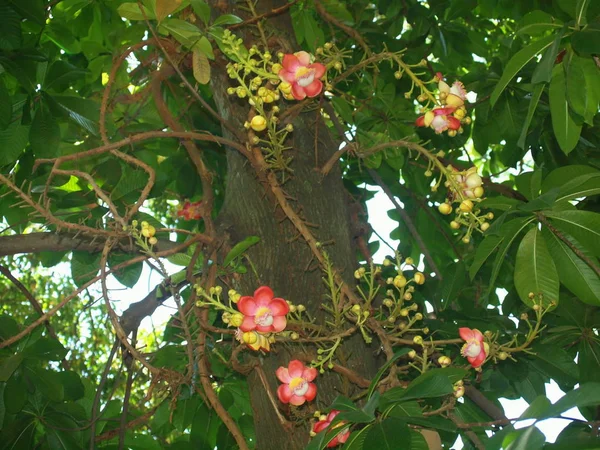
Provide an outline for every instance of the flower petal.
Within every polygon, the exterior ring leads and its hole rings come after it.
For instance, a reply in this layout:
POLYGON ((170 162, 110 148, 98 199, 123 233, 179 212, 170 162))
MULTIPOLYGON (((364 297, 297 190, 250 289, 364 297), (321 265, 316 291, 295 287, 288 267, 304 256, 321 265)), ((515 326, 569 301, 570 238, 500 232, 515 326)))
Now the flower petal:
POLYGON ((318 372, 316 368, 307 367, 303 370, 302 377, 302 378, 309 382, 314 380, 318 374, 318 372))
POLYGON ((314 424, 312 431, 316 433, 318 433, 322 431, 327 428, 330 424, 330 421, 328 420, 321 420, 323 421, 318 421, 318 422, 314 424))
POLYGON ((307 66, 311 69, 315 69, 315 75, 314 73, 315 78, 321 78, 325 73, 326 72, 326 68, 323 64, 319 63, 314 63, 307 66))
POLYGON ((461 126, 460 120, 452 116, 447 116, 448 126, 449 129, 454 130, 458 130, 461 126))
POLYGON ((315 79, 312 83, 307 86, 304 87, 304 91, 305 91, 307 96, 312 98, 316 96, 322 91, 323 87, 323 83, 319 80, 315 79))
POLYGON ((276 333, 279 332, 283 331, 286 327, 287 323, 286 317, 284 316, 274 316, 272 325, 270 326, 272 329, 271 331, 276 333))
POLYGON ((486 355, 482 348, 482 351, 475 357, 468 357, 467 359, 472 366, 472 367, 476 368, 481 366, 485 360, 486 359, 486 355))
POLYGON ((484 338, 483 334, 477 329, 473 329, 472 331, 473 333, 473 339, 474 339, 481 343, 483 342, 484 338))
POLYGON ((295 406, 299 406, 305 403, 306 400, 304 396, 301 397, 296 395, 293 395, 290 400, 289 403, 295 406))
POLYGON ((466 327, 461 327, 463 328, 459 328, 459 334, 462 340, 468 341, 474 339, 473 329, 472 331, 471 329, 466 327))
POLYGON ((296 82, 292 84, 292 93, 293 97, 297 100, 302 100, 306 97, 306 93, 304 89, 299 85, 296 82))
POLYGON ((415 125, 419 127, 423 127, 426 126, 424 122, 425 116, 421 116, 417 118, 415 122, 415 125))
POLYGON ((289 374, 288 368, 286 368, 282 366, 280 366, 275 372, 277 377, 282 383, 286 383, 289 384, 292 379, 289 374))
POLYGON ((272 301, 273 297, 273 292, 271 288, 267 286, 261 286, 255 290, 254 295, 254 300, 258 306, 266 306, 272 301))
POLYGON ((308 66, 310 63, 310 54, 304 51, 301 51, 294 53, 300 64, 304 66, 308 66))
POLYGON ((289 403, 291 399, 295 396, 291 390, 289 389, 289 385, 287 384, 283 384, 278 387, 277 394, 280 401, 285 404, 289 403))
POLYGON ((283 59, 282 62, 282 67, 289 72, 295 73, 297 69, 301 66, 301 64, 298 58, 293 54, 285 54, 283 59))
POLYGON ((268 306, 271 310, 273 315, 276 316, 281 316, 286 315, 289 311, 289 307, 288 303, 284 300, 280 298, 273 298, 269 304, 268 306))
POLYGON ((292 72, 285 69, 281 69, 278 74, 281 80, 287 82, 291 84, 295 82, 296 81, 295 72, 292 72))
POLYGON ((307 392, 306 393, 304 396, 305 397, 307 401, 312 401, 315 397, 317 393, 317 388, 315 384, 313 383, 309 383, 307 392))
POLYGON ((244 319, 242 323, 239 328, 244 332, 249 331, 255 330, 256 328, 256 324, 254 320, 254 316, 244 316, 244 319))
POLYGON ((304 364, 301 361, 297 360, 292 360, 288 365, 289 375, 293 378, 301 377, 305 368, 304 364))
POLYGON ((238 310, 243 314, 247 316, 255 316, 258 306, 255 301, 253 297, 249 296, 244 296, 239 299, 237 306, 238 310))
POLYGON ((262 326, 264 325, 255 324, 255 330, 261 333, 269 333, 274 331, 272 325, 262 326))
POLYGON ((435 115, 437 116, 441 115, 445 115, 452 114, 456 108, 452 107, 440 107, 432 110, 435 115))

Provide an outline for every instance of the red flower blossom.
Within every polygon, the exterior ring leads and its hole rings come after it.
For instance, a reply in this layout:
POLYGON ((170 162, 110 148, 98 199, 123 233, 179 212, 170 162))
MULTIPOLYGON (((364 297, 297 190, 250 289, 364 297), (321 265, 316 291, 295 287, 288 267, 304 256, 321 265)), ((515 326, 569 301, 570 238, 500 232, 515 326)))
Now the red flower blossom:
POLYGON ((199 220, 201 217, 201 207, 202 201, 195 202, 185 201, 183 205, 178 209, 177 213, 177 217, 182 217, 186 220, 199 220))
POLYGON ((326 69, 324 65, 320 63, 310 63, 310 56, 307 52, 301 51, 293 54, 286 54, 283 59, 282 63, 283 67, 278 74, 281 80, 288 83, 292 86, 292 95, 297 100, 303 100, 306 96, 311 97, 317 96, 323 90, 323 83, 319 80, 325 73, 326 69))
POLYGON ((299 406, 305 403, 305 401, 312 401, 315 397, 317 392, 317 388, 315 384, 311 382, 315 379, 318 373, 316 369, 307 367, 300 360, 293 360, 289 362, 288 368, 280 367, 276 370, 276 376, 283 384, 278 387, 277 394, 280 401, 285 404, 289 403, 295 406, 299 406))
POLYGON ((248 296, 244 296, 240 298, 237 304, 238 310, 245 316, 240 328, 244 332, 255 330, 261 333, 276 333, 284 330, 287 324, 286 315, 289 311, 289 306, 286 301, 280 298, 273 298, 273 291, 267 286, 260 286, 254 293, 254 297, 248 296))
MULTIPOLYGON (((325 419, 320 420, 316 423, 314 425, 312 430, 314 433, 318 433, 328 428, 333 420, 340 412, 339 410, 332 410, 326 417, 325 419)), ((335 447, 336 446, 345 443, 350 435, 350 431, 347 427, 341 431, 328 443, 327 448, 335 447)), ((333 429, 343 426, 345 422, 340 422, 335 425, 333 429)))
POLYGON ((422 116, 421 116, 416 120, 415 125, 421 127, 430 127, 435 130, 436 133, 441 133, 447 130, 459 130, 461 126, 461 121, 452 115, 456 108, 452 107, 439 107, 427 112, 422 116))
POLYGON ((472 367, 476 368, 481 366, 484 362, 489 352, 489 348, 488 344, 484 342, 484 335, 477 329, 472 329, 465 327, 459 328, 460 338, 466 341, 461 350, 461 354, 466 357, 472 367))

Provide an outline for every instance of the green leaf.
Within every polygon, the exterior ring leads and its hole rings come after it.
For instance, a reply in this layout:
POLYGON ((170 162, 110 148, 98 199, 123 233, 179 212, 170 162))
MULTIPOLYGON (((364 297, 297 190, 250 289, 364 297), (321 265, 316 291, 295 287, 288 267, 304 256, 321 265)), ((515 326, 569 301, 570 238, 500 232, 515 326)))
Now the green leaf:
POLYGON ((20 48, 22 44, 21 20, 18 14, 6 3, 0 3, 0 30, 3 30, 0 34, 0 50, 15 50, 20 48))
MULTIPOLYGON (((141 275, 143 267, 142 261, 116 271, 111 274, 123 285, 127 287, 132 288, 136 285, 141 275)), ((111 253, 109 256, 108 261, 109 268, 113 268, 119 264, 124 263, 132 259, 132 255, 111 253)))
POLYGON ((205 54, 208 58, 214 60, 215 56, 212 47, 212 45, 208 39, 204 36, 202 36, 198 42, 195 45, 193 49, 196 50, 196 49, 200 51, 205 54))
POLYGON ((398 351, 394 353, 394 354, 379 370, 371 382, 369 388, 367 392, 367 397, 368 399, 372 396, 379 381, 383 375, 388 369, 391 365, 395 363, 396 360, 405 355, 412 349, 408 348, 403 348, 398 351))
POLYGON ((26 348, 23 353, 23 356, 35 358, 46 361, 60 361, 65 357, 68 351, 57 339, 49 337, 42 337, 33 344, 26 348))
POLYGON ((58 374, 51 370, 39 368, 32 368, 28 367, 28 372, 33 379, 36 389, 40 391, 42 394, 50 400, 56 402, 61 402, 64 398, 64 387, 58 374))
POLYGON ((191 260, 191 256, 188 255, 183 253, 177 253, 167 257, 167 260, 171 263, 175 265, 182 266, 187 266, 190 264, 191 260))
POLYGON ((567 98, 567 93, 565 75, 562 62, 554 67, 549 91, 551 115, 553 128, 557 140, 562 151, 567 155, 574 149, 578 142, 582 127, 574 121, 569 112, 569 106, 567 98))
POLYGON ((5 130, 9 125, 11 121, 12 117, 12 99, 2 79, 0 79, 0 130, 5 130))
POLYGON ((586 14, 589 4, 589 0, 578 0, 577 3, 575 11, 575 17, 576 25, 579 26, 586 23, 586 14))
POLYGON ((4 400, 6 411, 10 414, 15 414, 21 411, 27 402, 28 393, 27 390, 27 385, 22 376, 16 376, 9 379, 4 390, 4 400))
POLYGON ((178 9, 182 2, 182 0, 155 0, 155 12, 156 18, 159 23, 167 17, 178 9))
POLYGON ((600 172, 595 172, 589 174, 580 176, 569 180, 561 187, 556 200, 556 203, 579 198, 586 197, 593 195, 600 194, 600 172))
POLYGON ((235 15, 231 14, 225 14, 220 16, 214 21, 214 22, 212 26, 233 25, 234 24, 241 23, 243 20, 239 17, 235 15))
POLYGON ((31 125, 29 136, 31 147, 37 158, 52 158, 58 156, 61 137, 60 127, 45 103, 42 103, 36 112, 31 125))
POLYGON ((570 107, 575 113, 584 118, 585 122, 593 126, 593 118, 598 112, 598 105, 600 101, 600 82, 597 81, 600 74, 600 70, 596 65, 592 58, 583 58, 571 53, 567 62, 567 73, 566 77, 567 89, 567 97, 570 107))
POLYGON ((491 95, 490 102, 492 106, 496 103, 500 95, 509 83, 523 67, 537 55, 554 42, 554 36, 547 36, 533 42, 519 51, 509 60, 499 81, 491 95))
POLYGON ((371 426, 369 425, 357 431, 352 432, 348 439, 342 448, 342 450, 363 450, 366 439, 371 426))
POLYGON ((62 95, 55 95, 51 98, 56 101, 63 110, 68 114, 70 119, 94 135, 98 135, 98 125, 99 111, 100 107, 98 103, 89 99, 84 99, 79 97, 62 95))
POLYGON ((240 256, 247 250, 252 246, 256 244, 260 241, 260 238, 256 236, 251 236, 236 244, 226 256, 223 262, 223 267, 227 266, 236 258, 240 256))
POLYGON ((415 430, 410 430, 411 439, 411 443, 410 450, 429 450, 429 446, 424 436, 419 432, 415 430))
POLYGON ((367 433, 366 440, 369 444, 369 448, 380 450, 410 450, 411 436, 408 426, 402 420, 391 417, 373 425, 367 433))
POLYGON ((323 0, 322 3, 326 10, 332 15, 342 22, 350 26, 354 25, 354 20, 352 14, 349 12, 344 3, 338 0, 323 0))
POLYGON ((513 432, 503 440, 503 445, 508 450, 540 450, 543 448, 545 441, 545 436, 539 429, 534 426, 529 427, 513 432))
POLYGON ((526 14, 519 23, 519 27, 516 32, 517 35, 523 34, 524 35, 535 36, 540 35, 550 29, 558 28, 562 28, 562 22, 556 19, 546 12, 539 10, 535 10, 526 14))
POLYGON ((9 380, 14 372, 20 365, 24 358, 23 353, 17 353, 13 355, 0 361, 0 382, 5 382, 9 380))
POLYGON ((542 93, 544 89, 544 84, 540 83, 541 84, 536 84, 529 103, 527 115, 518 141, 517 140, 517 144, 521 149, 525 149, 525 142, 527 137, 527 133, 542 93))
POLYGON ((575 51, 583 56, 590 56, 600 54, 600 25, 591 25, 582 30, 573 32, 571 39, 571 43, 575 51))
POLYGON ((533 300, 529 298, 529 293, 533 292, 536 296, 541 293, 543 296, 543 304, 547 306, 552 302, 558 303, 559 297, 559 287, 558 274, 555 265, 540 231, 535 226, 526 234, 518 248, 515 265, 514 280, 515 286, 522 301, 530 307, 534 304, 533 300))
POLYGON ((57 60, 49 68, 44 81, 44 88, 47 90, 52 88, 57 91, 63 91, 72 86, 73 82, 78 79, 83 79, 88 73, 88 71, 73 65, 66 61, 61 60, 57 60))
POLYGON ((99 271, 100 258, 100 254, 92 254, 82 251, 74 251, 71 260, 71 275, 76 285, 80 287, 95 277, 99 271))
POLYGON ((474 259, 472 264, 469 270, 469 275, 472 281, 475 276, 479 270, 488 258, 494 251, 502 242, 504 238, 500 236, 491 235, 484 238, 484 239, 479 245, 476 251, 474 259))
POLYGON ((565 30, 564 26, 561 30, 556 33, 556 36, 552 44, 545 52, 533 73, 532 78, 532 83, 536 84, 539 83, 547 83, 551 81, 553 68, 555 64, 556 58, 559 52, 561 43, 565 30))
POLYGON ((588 406, 597 406, 600 402, 600 383, 592 383, 583 383, 577 388, 568 392, 555 403, 547 412, 546 417, 555 417, 572 408, 582 408, 588 406))
POLYGON ((210 19, 211 11, 210 6, 205 2, 201 0, 191 0, 191 5, 195 14, 203 21, 206 26, 210 19))
POLYGON ((203 36, 198 27, 186 21, 178 19, 171 18, 163 21, 159 27, 159 31, 165 34, 169 34, 182 44, 191 49, 200 39, 203 36))
POLYGON ((585 336, 580 342, 579 347, 578 365, 580 369, 580 382, 584 383, 592 381, 596 382, 600 382, 600 344, 595 340, 595 336, 585 336))
MULTIPOLYGON (((542 234, 558 270, 560 282, 565 286, 583 302, 591 305, 600 306, 600 277, 593 271, 591 267, 578 256, 574 252, 570 247, 546 227, 543 227, 542 234)), ((564 236, 570 243, 574 247, 582 254, 589 258, 598 266, 598 261, 590 255, 573 239, 568 236, 564 236)))
POLYGON ((554 188, 560 188, 567 183, 581 176, 600 173, 598 170, 590 166, 584 165, 568 165, 556 169, 549 173, 542 183, 542 193, 546 192, 554 188))
POLYGON ((12 163, 19 158, 27 143, 29 138, 29 126, 20 125, 19 121, 15 121, 5 129, 0 131, 0 167, 12 163))
POLYGON ((548 398, 544 395, 540 395, 533 400, 529 406, 522 414, 518 419, 524 419, 539 418, 543 417, 548 410, 552 404, 548 398))
POLYGON ((432 369, 414 379, 406 388, 400 387, 396 387, 391 389, 382 395, 382 399, 389 403, 422 398, 427 398, 438 397, 449 394, 453 392, 453 384, 464 377, 468 372, 463 369, 450 367, 442 369, 432 369))
POLYGON ((564 350, 552 344, 545 344, 535 343, 532 348, 535 358, 530 363, 544 374, 554 379, 564 391, 572 388, 578 380, 579 376, 579 372, 578 367, 571 356, 564 350))
POLYGON ((63 371, 57 374, 64 388, 65 392, 65 400, 75 401, 80 399, 84 397, 85 393, 85 388, 81 380, 80 375, 73 371, 63 371))
POLYGON ((137 3, 130 2, 132 3, 123 3, 117 8, 117 12, 123 17, 129 20, 144 20, 146 16, 148 20, 156 19, 154 12, 150 10, 146 7, 137 3))
POLYGON ((498 252, 495 259, 489 284, 489 290, 492 290, 501 267, 505 260, 506 254, 514 241, 520 234, 533 220, 533 218, 517 218, 505 223, 500 229, 499 233, 503 238, 498 250, 498 252))

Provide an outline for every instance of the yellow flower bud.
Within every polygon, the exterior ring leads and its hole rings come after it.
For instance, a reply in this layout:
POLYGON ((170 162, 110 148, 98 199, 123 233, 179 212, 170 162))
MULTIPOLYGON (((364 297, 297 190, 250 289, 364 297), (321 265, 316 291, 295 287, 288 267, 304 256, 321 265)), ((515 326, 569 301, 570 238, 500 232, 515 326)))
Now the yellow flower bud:
POLYGON ((473 207, 474 206, 472 201, 467 199, 467 200, 462 201, 459 207, 459 209, 463 212, 468 212, 472 211, 473 207))
POLYGON ((262 116, 258 115, 253 117, 250 123, 251 128, 255 131, 259 132, 265 130, 267 125, 267 120, 262 116))
POLYGON ((423 319, 423 317, 422 313, 416 313, 415 315, 415 319, 418 321, 423 319))
POLYGON ((451 221, 450 223, 450 227, 455 230, 456 230, 460 228, 460 224, 459 223, 455 221, 451 221))
POLYGON ((423 338, 420 336, 416 336, 413 338, 413 342, 418 345, 422 345, 423 343, 423 338))
POLYGON ((409 310, 405 308, 404 308, 400 310, 400 315, 404 317, 408 316, 409 312, 409 310))
POLYGON ((481 231, 486 231, 488 228, 489 230, 490 224, 486 222, 485 222, 483 223, 482 223, 480 227, 481 231))
POLYGON ((249 332, 244 332, 242 336, 242 340, 247 344, 251 345, 255 344, 258 340, 258 336, 256 332, 252 331, 247 331, 249 332))
POLYGON ((406 287, 407 282, 406 278, 402 275, 398 275, 394 278, 393 282, 394 286, 395 286, 398 288, 403 288, 405 285, 406 287))
POLYGON ((229 324, 234 327, 240 327, 244 319, 244 317, 243 315, 239 313, 236 313, 231 316, 229 324))
POLYGON ((392 308, 394 304, 393 300, 386 298, 383 302, 384 306, 389 307, 387 308, 392 308))
POLYGON ((158 241, 156 237, 152 236, 154 237, 150 237, 148 241, 150 245, 154 245, 157 244, 158 241))
POLYGON ((443 203, 438 206, 438 208, 439 212, 444 215, 447 215, 451 213, 453 209, 451 205, 447 203, 443 203))
POLYGON ((299 312, 303 312, 307 309, 306 308, 303 304, 299 304, 298 306, 297 304, 297 311, 299 312))
POLYGON ((410 359, 414 359, 416 356, 416 351, 414 350, 412 350, 408 352, 408 356, 410 359))
POLYGON ((438 364, 442 367, 446 367, 450 365, 451 363, 451 359, 447 356, 442 356, 438 358, 438 364))
POLYGON ((506 360, 508 357, 508 353, 506 352, 501 352, 498 354, 498 358, 501 360, 506 360))
POLYGON ((476 198, 480 198, 484 195, 484 191, 483 187, 479 186, 473 189, 473 194, 476 198))
POLYGON ((283 82, 279 84, 279 89, 285 94, 290 94, 292 89, 292 85, 290 83, 286 82, 283 82))
POLYGON ((351 310, 354 314, 359 315, 361 311, 360 305, 356 304, 354 304, 351 310))
POLYGON ((424 284, 425 282, 425 276, 423 273, 419 272, 416 272, 414 276, 415 282, 420 285, 424 284))
POLYGON ((408 265, 413 265, 414 263, 414 262, 413 258, 409 257, 408 256, 405 260, 405 263, 408 265))
POLYGON ((290 335, 290 336, 292 340, 296 340, 299 339, 299 334, 296 332, 292 332, 290 335))

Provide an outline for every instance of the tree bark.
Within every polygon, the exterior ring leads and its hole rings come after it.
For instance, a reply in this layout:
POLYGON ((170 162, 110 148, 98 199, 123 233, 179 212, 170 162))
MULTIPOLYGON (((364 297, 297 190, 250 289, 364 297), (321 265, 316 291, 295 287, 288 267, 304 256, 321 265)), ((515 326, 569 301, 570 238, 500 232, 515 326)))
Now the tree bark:
MULTIPOLYGON (((245 295, 252 293, 259 285, 269 285, 276 295, 306 306, 309 311, 318 316, 321 304, 325 302, 326 287, 321 279, 323 275, 309 248, 266 191, 269 187, 261 185, 253 169, 245 158, 236 151, 228 151, 228 174, 224 207, 219 218, 220 226, 230 234, 233 243, 252 235, 259 236, 262 241, 248 252, 258 275, 258 281, 249 273, 242 277, 240 289, 245 295)), ((317 109, 312 108, 309 112, 303 112, 293 121, 294 129, 290 136, 293 176, 282 186, 293 199, 292 205, 306 221, 317 226, 310 229, 320 242, 334 242, 326 249, 335 267, 348 283, 355 283, 352 276, 356 259, 350 220, 348 198, 338 165, 325 179, 316 169, 321 167, 338 148, 339 144, 333 140, 317 109)), ((256 431, 256 449, 293 450, 304 448, 309 439, 308 420, 289 426, 282 423, 267 395, 258 374, 255 370, 248 379, 256 431)), ((227 62, 222 58, 216 62, 221 67, 213 72, 213 91, 219 114, 241 131, 249 111, 248 102, 226 94, 231 82, 223 69, 227 62)), ((318 392, 315 401, 308 407, 304 406, 297 411, 303 419, 309 419, 315 410, 325 411, 338 394, 353 395, 353 387, 339 375, 327 373, 317 377, 318 392)), ((344 365, 368 378, 376 371, 376 344, 369 348, 359 336, 353 336, 343 347, 339 355, 347 358, 344 365)), ((274 371, 280 366, 286 366, 291 359, 298 359, 297 350, 286 348, 278 342, 269 356, 258 358, 274 397, 279 384, 274 371)), ((271 20, 277 25, 277 35, 283 43, 292 42, 293 31, 287 14, 271 20)), ((260 14, 284 5, 281 1, 260 1, 260 14)), ((293 423, 289 408, 279 403, 280 411, 293 423)), ((228 12, 244 15, 230 6, 227 12, 221 8, 220 13, 228 12)), ((296 106, 296 101, 281 105, 282 113, 286 107, 296 106)), ((248 46, 253 43, 249 33, 245 39, 248 46)), ((282 49, 270 49, 273 54, 282 49)), ((231 137, 225 129, 224 136, 231 137)))

